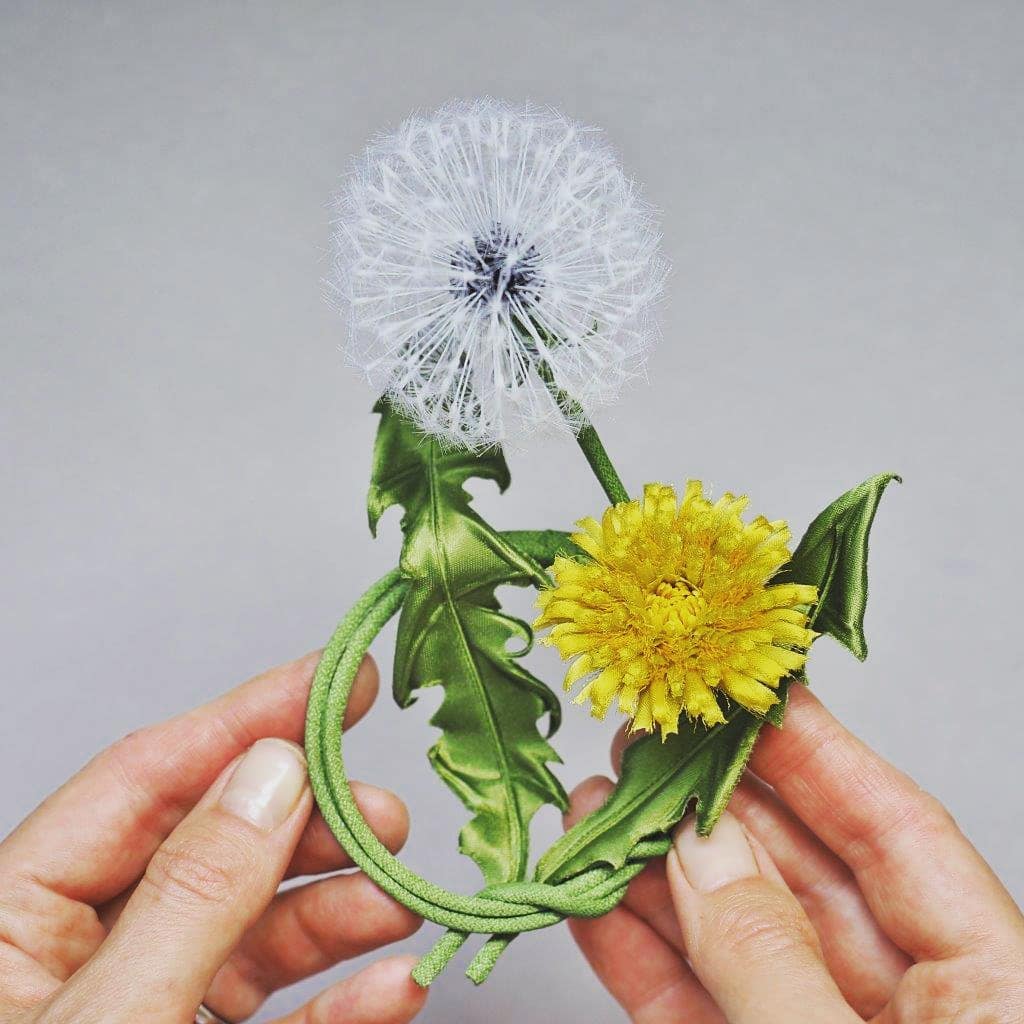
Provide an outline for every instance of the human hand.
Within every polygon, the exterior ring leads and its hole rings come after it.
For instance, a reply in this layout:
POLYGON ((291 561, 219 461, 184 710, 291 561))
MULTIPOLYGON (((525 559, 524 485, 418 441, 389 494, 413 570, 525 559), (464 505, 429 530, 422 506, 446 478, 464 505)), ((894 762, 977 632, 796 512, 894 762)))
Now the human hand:
MULTIPOLYGON (((99 755, 0 844, 0 1021, 4 1024, 137 1024, 191 1024, 200 1001, 231 1022, 253 1015, 270 993, 338 962, 409 936, 421 921, 376 888, 363 873, 335 874, 277 893, 282 878, 324 874, 353 866, 313 808, 301 747, 305 707, 317 656, 310 656, 260 676, 210 704, 160 725, 133 733, 99 755)), ((336 984, 279 1024, 405 1024, 421 1009, 426 993, 410 980, 411 959, 393 957, 336 984)), ((407 812, 396 795, 356 782, 353 790, 366 820, 389 849, 397 852, 408 834, 407 812)), ((373 661, 365 659, 355 683, 345 723, 349 728, 368 711, 376 696, 379 679, 373 661)))
MULTIPOLYGON (((691 817, 679 825, 669 856, 648 866, 632 883, 622 904, 603 918, 569 922, 575 938, 599 977, 636 1024, 834 1024, 864 1020, 880 1024, 1010 1024, 1024 1020, 1024 918, 1005 888, 938 802, 853 736, 803 686, 793 686, 784 730, 765 729, 752 757, 749 772, 709 839, 697 838, 691 817)), ((601 804, 613 785, 607 778, 593 777, 574 790, 567 827, 601 804)), ((613 745, 613 763, 618 767, 626 741, 621 731, 613 745)))

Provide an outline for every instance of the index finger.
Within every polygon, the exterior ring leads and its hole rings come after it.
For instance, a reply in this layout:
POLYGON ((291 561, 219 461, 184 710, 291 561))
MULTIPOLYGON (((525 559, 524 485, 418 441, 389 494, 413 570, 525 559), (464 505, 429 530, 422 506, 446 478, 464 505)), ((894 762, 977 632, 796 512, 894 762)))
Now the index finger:
MULTIPOLYGON (((306 703, 319 651, 261 674, 210 703, 160 724, 134 732, 99 754, 74 777, 39 806, 0 847, 0 864, 15 872, 29 867, 34 881, 75 900, 95 905, 111 899, 139 878, 152 855, 214 781, 227 764, 261 738, 276 737, 302 743, 306 703)), ((346 727, 355 724, 373 704, 380 682, 375 663, 367 656, 359 669, 346 716, 346 727)))
POLYGON ((1008 892, 964 835, 944 807, 903 773, 880 757, 841 725, 804 686, 792 686, 783 729, 764 729, 750 761, 752 771, 770 785, 804 823, 851 868, 877 921, 896 944, 917 959, 950 956, 993 934, 999 927, 1020 931, 1021 916, 1008 892))

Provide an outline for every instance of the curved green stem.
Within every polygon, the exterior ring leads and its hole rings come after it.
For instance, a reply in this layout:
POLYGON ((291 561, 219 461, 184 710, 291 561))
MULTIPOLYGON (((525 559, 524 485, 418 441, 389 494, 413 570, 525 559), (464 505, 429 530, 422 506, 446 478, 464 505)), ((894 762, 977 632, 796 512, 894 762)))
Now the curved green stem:
POLYGON ((538 366, 538 373, 547 386, 560 410, 564 412, 569 421, 584 424, 576 436, 579 445, 587 461, 611 503, 616 504, 629 501, 630 497, 617 472, 596 430, 577 401, 555 383, 551 368, 545 362, 538 366))
MULTIPOLYGON (((431 883, 408 869, 383 846, 362 816, 352 794, 343 758, 343 720, 353 682, 367 649, 384 625, 400 608, 409 586, 397 568, 372 586, 346 616, 325 648, 314 678, 307 715, 306 746, 312 787, 325 821, 356 864, 385 891, 415 913, 451 929, 417 967, 413 977, 421 984, 429 985, 471 933, 494 934, 471 964, 469 976, 478 983, 484 979, 514 933, 546 927, 569 916, 594 917, 610 911, 621 899, 626 887, 656 850, 641 843, 628 863, 616 870, 607 865, 595 866, 557 884, 522 881, 489 886, 472 896, 457 894, 431 883)), ((555 548, 568 543, 565 535, 550 531, 518 531, 514 540, 534 557, 543 558, 555 548)))

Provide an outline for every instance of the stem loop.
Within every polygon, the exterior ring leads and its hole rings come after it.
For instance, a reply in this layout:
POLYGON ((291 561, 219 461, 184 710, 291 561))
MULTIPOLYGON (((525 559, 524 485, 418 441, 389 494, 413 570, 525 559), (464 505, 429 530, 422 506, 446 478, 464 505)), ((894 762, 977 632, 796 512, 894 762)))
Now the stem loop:
MULTIPOLYGON (((641 842, 626 863, 617 869, 601 863, 554 885, 541 880, 506 883, 485 888, 472 897, 458 894, 431 883, 408 869, 383 846, 362 816, 352 794, 342 755, 344 714, 357 671, 370 644, 389 619, 400 609, 409 585, 397 568, 373 585, 346 616, 324 650, 313 681, 307 714, 306 745, 312 788, 322 814, 334 835, 359 867, 386 892, 414 912, 451 930, 416 967, 413 977, 425 986, 435 978, 472 932, 495 936, 478 953, 467 973, 477 983, 484 980, 513 935, 555 924, 569 916, 594 917, 608 912, 620 901, 630 880, 641 871, 648 858, 666 851, 668 840, 641 842)), ((516 531, 516 545, 536 557, 547 557, 564 536, 551 532, 516 531)))

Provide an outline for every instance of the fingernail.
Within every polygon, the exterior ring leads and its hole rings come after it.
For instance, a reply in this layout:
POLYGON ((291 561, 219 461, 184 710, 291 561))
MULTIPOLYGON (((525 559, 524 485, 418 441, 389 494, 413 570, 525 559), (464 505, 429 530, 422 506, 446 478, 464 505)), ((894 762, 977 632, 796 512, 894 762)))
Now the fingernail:
POLYGON ((694 817, 688 817, 677 829, 674 836, 674 846, 685 875, 691 886, 701 892, 708 893, 741 879, 759 875, 758 867, 748 840, 738 820, 725 811, 708 837, 699 836, 696 831, 694 817))
POLYGON ((282 824, 295 808, 306 784, 306 763, 298 747, 283 740, 269 738, 257 741, 244 756, 221 795, 220 804, 223 809, 265 831, 273 830, 282 824))

